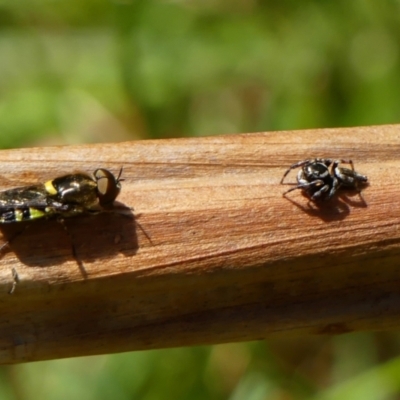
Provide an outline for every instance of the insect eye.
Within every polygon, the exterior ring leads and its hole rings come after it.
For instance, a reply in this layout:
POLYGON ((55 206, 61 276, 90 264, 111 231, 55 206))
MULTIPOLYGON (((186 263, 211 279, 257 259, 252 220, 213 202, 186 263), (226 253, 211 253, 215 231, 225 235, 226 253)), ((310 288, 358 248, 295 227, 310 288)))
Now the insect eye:
POLYGON ((99 201, 102 206, 112 205, 111 204, 115 199, 118 195, 120 191, 120 184, 119 178, 115 178, 115 176, 109 171, 105 169, 97 169, 94 173, 94 177, 96 181, 99 201))
POLYGON ((104 195, 109 191, 110 181, 109 171, 101 169, 99 169, 95 171, 94 175, 97 183, 97 187, 99 194, 99 195, 103 196, 104 195))

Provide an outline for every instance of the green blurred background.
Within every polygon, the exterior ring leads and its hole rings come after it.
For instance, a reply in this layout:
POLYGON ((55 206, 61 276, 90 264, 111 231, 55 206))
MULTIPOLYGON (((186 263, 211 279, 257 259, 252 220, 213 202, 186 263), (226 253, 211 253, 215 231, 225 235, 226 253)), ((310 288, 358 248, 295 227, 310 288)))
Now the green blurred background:
MULTIPOLYGON (((0 148, 168 137, 212 135, 242 132, 395 123, 400 121, 400 0, 342 0, 333 1, 307 0, 299 1, 213 0, 0 0, 0 148)), ((252 400, 271 399, 400 399, 400 337, 397 333, 359 334, 331 337, 312 337, 272 339, 264 342, 152 351, 24 364, 0 369, 0 399, 177 399, 181 400, 212 399, 252 400)))

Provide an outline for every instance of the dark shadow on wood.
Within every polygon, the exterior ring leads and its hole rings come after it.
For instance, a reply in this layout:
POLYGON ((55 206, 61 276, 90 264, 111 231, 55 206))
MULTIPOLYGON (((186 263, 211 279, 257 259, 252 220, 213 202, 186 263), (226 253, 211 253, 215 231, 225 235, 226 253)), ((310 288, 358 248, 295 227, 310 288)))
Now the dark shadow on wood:
POLYGON ((122 253, 128 256, 136 254, 138 249, 137 228, 133 212, 128 209, 123 214, 116 212, 109 212, 92 215, 84 215, 63 220, 62 224, 55 219, 41 219, 25 222, 0 225, 0 230, 3 236, 3 243, 10 242, 7 246, 1 250, 0 257, 7 257, 13 252, 20 262, 28 266, 45 267, 61 264, 75 258, 84 277, 86 278, 86 273, 84 267, 84 262, 93 262, 105 258, 109 258, 118 253, 122 253))
POLYGON ((327 222, 342 220, 348 215, 350 214, 351 207, 358 208, 364 208, 369 207, 360 191, 353 189, 340 189, 331 200, 311 201, 306 191, 299 189, 302 195, 307 201, 306 206, 294 200, 289 196, 284 193, 283 196, 285 198, 295 205, 307 214, 314 217, 318 217, 327 222), (352 199, 358 196, 358 200, 354 200, 352 199))

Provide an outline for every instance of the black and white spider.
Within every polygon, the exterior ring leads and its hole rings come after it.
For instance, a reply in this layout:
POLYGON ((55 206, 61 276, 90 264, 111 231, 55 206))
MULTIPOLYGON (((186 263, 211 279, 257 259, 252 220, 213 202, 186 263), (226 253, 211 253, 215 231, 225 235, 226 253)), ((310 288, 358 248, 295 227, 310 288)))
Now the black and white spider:
POLYGON ((281 181, 281 185, 285 178, 292 169, 302 167, 297 175, 297 180, 298 184, 284 193, 283 195, 297 189, 303 189, 312 201, 327 200, 332 198, 339 188, 355 189, 361 193, 359 186, 367 183, 368 177, 355 172, 352 160, 337 160, 318 158, 313 159, 309 159, 298 162, 290 166, 283 176, 281 181), (350 164, 352 169, 339 167, 339 163, 350 164))

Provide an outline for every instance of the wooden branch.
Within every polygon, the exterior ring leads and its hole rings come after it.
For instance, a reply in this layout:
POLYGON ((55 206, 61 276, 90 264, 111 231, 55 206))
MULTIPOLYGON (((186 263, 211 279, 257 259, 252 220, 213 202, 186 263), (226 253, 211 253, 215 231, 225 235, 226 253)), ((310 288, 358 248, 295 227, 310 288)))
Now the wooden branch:
MULTIPOLYGON (((66 219, 68 233, 55 221, 35 221, 11 242, 11 249, 0 259, 0 363, 7 363, 144 349, 262 339, 271 334, 336 334, 360 330, 385 330, 400 327, 400 202, 400 126, 262 133, 191 139, 165 140, 4 151, 0 152, 0 188, 4 189, 44 181, 75 170, 92 171, 101 166, 117 173, 122 165, 124 181, 119 201, 135 210, 133 218, 117 214, 66 219), (368 176, 370 184, 363 192, 367 207, 356 193, 344 192, 331 201, 318 206, 311 202, 298 190, 282 196, 287 187, 279 183, 289 164, 310 157, 352 158, 357 171, 368 176), (18 274, 19 282, 11 296, 13 268, 18 274), (71 249, 71 237, 79 261, 74 259, 71 249)), ((11 238, 24 224, 0 227, 5 238, 11 238)), ((295 182, 296 172, 288 175, 288 182, 295 182)))

